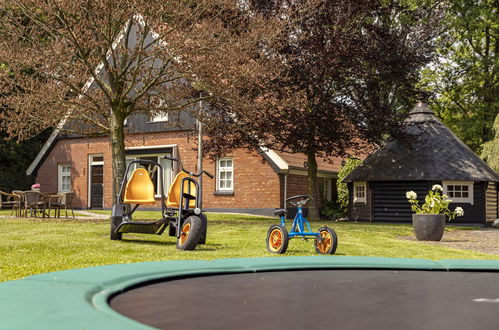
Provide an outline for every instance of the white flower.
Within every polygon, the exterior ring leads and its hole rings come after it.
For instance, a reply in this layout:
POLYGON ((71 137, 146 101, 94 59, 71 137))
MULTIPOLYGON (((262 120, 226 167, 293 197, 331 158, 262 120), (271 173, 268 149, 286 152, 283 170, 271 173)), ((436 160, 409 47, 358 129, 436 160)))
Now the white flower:
POLYGON ((459 216, 463 216, 464 214, 464 210, 460 207, 456 207, 455 210, 456 215, 459 216))
POLYGON ((443 189, 441 185, 435 184, 434 186, 433 184, 432 190, 438 190, 443 191, 443 189))
POLYGON ((408 191, 407 193, 406 191, 406 198, 410 200, 414 200, 417 199, 417 195, 416 192, 412 191, 408 191))

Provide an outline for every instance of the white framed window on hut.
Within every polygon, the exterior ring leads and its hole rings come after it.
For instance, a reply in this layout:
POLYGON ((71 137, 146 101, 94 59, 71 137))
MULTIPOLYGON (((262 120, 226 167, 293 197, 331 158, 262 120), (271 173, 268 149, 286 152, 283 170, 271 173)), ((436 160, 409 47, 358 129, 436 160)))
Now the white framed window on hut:
POLYGON ((366 203, 367 200, 366 195, 367 195, 366 188, 366 182, 354 182, 353 187, 354 203, 366 203))
POLYGON ((451 199, 453 203, 466 203, 473 204, 473 181, 443 181, 443 194, 447 195, 451 199))

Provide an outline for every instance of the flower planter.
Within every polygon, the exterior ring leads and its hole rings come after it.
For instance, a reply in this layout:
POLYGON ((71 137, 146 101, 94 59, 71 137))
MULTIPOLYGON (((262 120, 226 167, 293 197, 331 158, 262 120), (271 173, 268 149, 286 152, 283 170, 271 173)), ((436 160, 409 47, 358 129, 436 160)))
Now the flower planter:
POLYGON ((417 239, 418 240, 440 241, 443 235, 445 226, 446 218, 445 214, 413 214, 412 219, 413 229, 417 239))

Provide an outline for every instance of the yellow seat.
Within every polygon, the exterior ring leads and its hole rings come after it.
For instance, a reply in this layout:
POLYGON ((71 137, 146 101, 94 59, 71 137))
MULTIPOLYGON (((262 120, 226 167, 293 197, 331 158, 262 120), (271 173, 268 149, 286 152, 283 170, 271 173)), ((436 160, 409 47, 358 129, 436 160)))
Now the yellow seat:
MULTIPOLYGON (((180 204, 180 200, 181 196, 180 195, 182 180, 183 178, 188 177, 188 174, 184 172, 179 172, 176 176, 168 191, 168 196, 166 202, 166 207, 178 208, 180 204)), ((191 181, 187 183, 191 185, 191 195, 196 197, 196 186, 191 181)), ((189 201, 189 207, 194 209, 195 205, 195 199, 189 201)), ((186 186, 184 191, 188 191, 188 187, 186 186)))
POLYGON ((137 203, 135 204, 153 203, 155 202, 154 191, 154 186, 152 181, 147 170, 143 168, 138 168, 133 171, 130 179, 128 181, 125 190, 124 203, 137 203))

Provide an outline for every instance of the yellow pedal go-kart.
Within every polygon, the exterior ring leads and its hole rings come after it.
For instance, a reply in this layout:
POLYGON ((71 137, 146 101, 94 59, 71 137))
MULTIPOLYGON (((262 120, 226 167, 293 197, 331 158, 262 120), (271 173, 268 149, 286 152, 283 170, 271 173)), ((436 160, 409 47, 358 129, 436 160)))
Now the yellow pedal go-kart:
POLYGON ((190 172, 183 168, 182 163, 176 158, 165 156, 165 158, 179 163, 181 170, 176 176, 169 189, 167 197, 165 198, 163 183, 163 169, 158 162, 147 160, 140 160, 132 161, 127 167, 118 197, 118 204, 113 205, 112 211, 110 236, 111 240, 121 240, 123 233, 162 234, 169 225, 169 236, 177 236, 177 248, 183 250, 194 250, 198 244, 205 244, 207 232, 207 217, 202 211, 200 205, 200 199, 202 192, 200 185, 196 179, 204 174, 213 179, 211 174, 205 171, 201 171, 197 173, 190 172), (161 201, 161 219, 149 221, 138 221, 133 219, 133 215, 140 205, 156 203, 154 185, 150 175, 158 170, 161 201), (127 181, 128 174, 135 163, 142 167, 135 168, 127 181))

